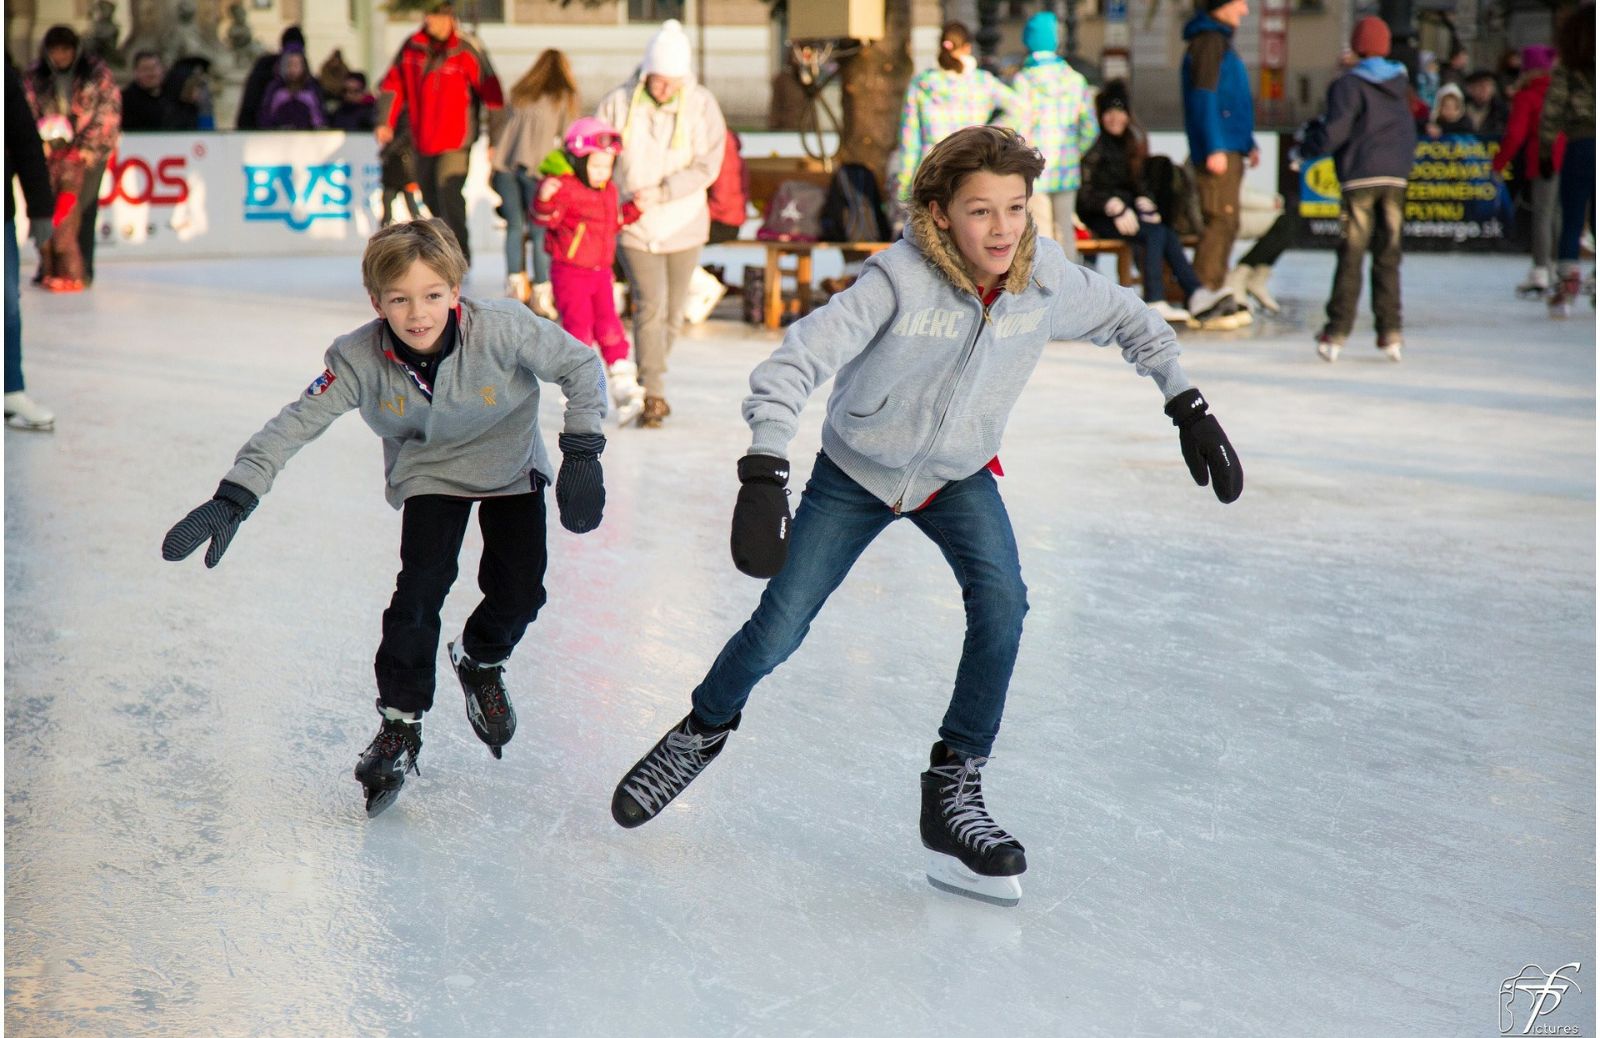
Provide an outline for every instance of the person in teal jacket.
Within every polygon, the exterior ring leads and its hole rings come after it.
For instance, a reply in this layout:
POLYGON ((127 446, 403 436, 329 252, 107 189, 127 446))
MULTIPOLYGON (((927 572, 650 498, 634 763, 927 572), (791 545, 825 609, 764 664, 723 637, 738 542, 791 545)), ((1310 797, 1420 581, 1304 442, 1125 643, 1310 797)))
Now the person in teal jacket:
POLYGON ((1045 158, 1045 167, 1030 199, 1031 212, 1042 233, 1054 238, 1072 260, 1077 258, 1075 226, 1076 195, 1081 185, 1080 164, 1100 132, 1093 96, 1085 78, 1056 52, 1058 45, 1058 18, 1053 12, 1043 11, 1030 16, 1023 29, 1023 41, 1029 55, 1011 83, 1015 101, 1005 122, 1019 131, 1045 158))
POLYGON ((1248 0, 1203 0, 1205 10, 1192 18, 1182 31, 1187 46, 1181 69, 1185 127, 1204 218, 1204 228, 1194 256, 1194 269, 1205 288, 1216 290, 1225 286, 1231 250, 1238 232, 1240 199, 1245 162, 1254 167, 1259 161, 1259 151, 1253 137, 1253 104, 1246 67, 1232 46, 1232 36, 1248 13, 1248 0))

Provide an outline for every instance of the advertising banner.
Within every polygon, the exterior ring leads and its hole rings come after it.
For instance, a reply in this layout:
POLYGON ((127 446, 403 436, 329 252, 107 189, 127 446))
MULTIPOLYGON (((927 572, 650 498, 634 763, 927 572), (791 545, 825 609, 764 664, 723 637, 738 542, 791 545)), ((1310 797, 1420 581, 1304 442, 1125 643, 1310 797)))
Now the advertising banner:
MULTIPOLYGON (((1514 208, 1506 183, 1490 169, 1499 141, 1468 134, 1448 134, 1436 139, 1423 138, 1417 142, 1406 197, 1403 233, 1406 248, 1494 249, 1507 248, 1514 208)), ((1305 219, 1304 245, 1331 244, 1338 239, 1340 188, 1332 157, 1326 156, 1304 163, 1298 173, 1284 169, 1285 190, 1299 190, 1298 213, 1305 219)))

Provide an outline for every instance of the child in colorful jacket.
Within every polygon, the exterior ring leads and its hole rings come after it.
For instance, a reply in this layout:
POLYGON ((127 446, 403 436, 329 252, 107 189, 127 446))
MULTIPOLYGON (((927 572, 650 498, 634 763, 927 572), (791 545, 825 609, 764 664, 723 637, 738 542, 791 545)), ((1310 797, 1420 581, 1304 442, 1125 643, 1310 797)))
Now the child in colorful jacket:
MULTIPOLYGON (((1242 493, 1243 472, 1222 429, 1180 368, 1175 334, 1136 295, 1067 260, 1058 243, 1037 235, 1027 215, 1028 197, 1045 161, 1011 129, 970 125, 935 145, 917 168, 906 236, 867 261, 854 285, 790 328, 780 348, 753 371, 743 409, 753 442, 737 466, 740 487, 730 542, 736 567, 754 577, 771 579, 753 616, 727 644, 692 695, 692 710, 625 775, 612 797, 613 818, 630 829, 652 819, 722 751, 754 686, 798 648, 828 596, 871 542, 894 521, 905 517, 939 546, 961 583, 968 627, 952 697, 922 781, 921 833, 934 886, 1009 904, 1019 899, 1024 847, 995 823, 984 807, 979 774, 996 737, 1028 607, 1016 543, 995 478, 1006 420, 1050 340, 1073 339, 1114 346, 1161 390, 1192 477, 1227 503, 1242 493), (788 448, 809 395, 832 377, 834 384, 822 430, 822 448, 792 521, 787 504, 788 448)), ((832 748, 819 745, 819 763, 831 760, 832 748)))
POLYGON ((546 506, 543 492, 553 473, 538 426, 542 382, 558 383, 566 399, 561 468, 553 483, 561 524, 572 533, 588 533, 602 520, 605 493, 599 456, 603 450, 604 377, 594 353, 514 299, 468 300, 460 295, 467 262, 447 224, 433 218, 391 225, 371 237, 362 260, 363 281, 378 317, 334 341, 319 377, 246 443, 212 497, 171 528, 162 544, 167 561, 182 561, 209 540, 205 566, 213 567, 288 461, 343 413, 354 409, 383 441, 386 499, 403 513, 398 576, 374 662, 381 726, 354 772, 366 791, 369 816, 393 803, 422 748, 422 715, 433 706, 441 608, 457 573, 457 560, 474 502, 484 542, 477 583, 485 596, 448 652, 464 692, 469 723, 498 759, 517 722, 502 677, 505 662, 546 600, 546 506))
POLYGON ((629 356, 629 343, 616 309, 611 278, 619 229, 638 220, 642 210, 632 201, 622 204, 611 173, 622 146, 619 130, 597 117, 586 117, 576 120, 566 131, 563 148, 548 154, 537 170, 543 178, 532 212, 533 219, 547 229, 544 245, 551 258, 551 288, 563 329, 584 344, 597 345, 605 366, 621 425, 626 425, 641 413, 645 394, 637 379, 637 368, 629 356))

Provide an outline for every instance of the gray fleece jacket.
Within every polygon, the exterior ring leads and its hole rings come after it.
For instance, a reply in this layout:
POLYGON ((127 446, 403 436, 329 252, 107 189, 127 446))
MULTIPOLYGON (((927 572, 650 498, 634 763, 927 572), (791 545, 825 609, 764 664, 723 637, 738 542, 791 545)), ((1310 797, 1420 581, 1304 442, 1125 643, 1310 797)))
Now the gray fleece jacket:
POLYGON ((392 353, 381 317, 337 339, 325 354, 325 372, 245 444, 225 479, 264 497, 279 472, 300 448, 321 434, 340 415, 355 408, 383 442, 387 501, 398 510, 409 497, 425 494, 485 497, 527 493, 531 470, 553 483, 554 474, 537 424, 541 381, 559 384, 566 396, 565 433, 599 434, 606 404, 603 366, 595 352, 515 300, 461 300, 459 312, 457 346, 436 370, 431 400, 418 383, 418 377, 392 353))
POLYGON ((1134 293, 1067 259, 1056 241, 1038 237, 1030 220, 1000 294, 986 312, 952 242, 925 210, 916 210, 902 240, 867 261, 855 284, 789 328, 781 346, 752 372, 742 412, 753 433, 750 452, 784 457, 810 393, 831 376, 835 378, 821 437, 825 454, 855 481, 894 509, 915 509, 947 483, 973 475, 998 454, 1008 417, 1050 339, 1070 339, 1117 346, 1139 374, 1151 377, 1168 400, 1191 387, 1178 362, 1179 350, 1173 330, 1134 293))

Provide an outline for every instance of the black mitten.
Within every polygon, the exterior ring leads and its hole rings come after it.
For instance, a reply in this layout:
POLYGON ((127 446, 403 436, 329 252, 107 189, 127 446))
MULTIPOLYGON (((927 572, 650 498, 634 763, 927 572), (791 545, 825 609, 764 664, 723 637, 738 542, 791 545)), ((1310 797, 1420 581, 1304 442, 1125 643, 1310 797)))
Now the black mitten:
POLYGON ((789 529, 791 520, 785 487, 789 476, 789 462, 785 459, 763 454, 751 454, 740 459, 737 466, 741 487, 734 512, 731 535, 731 553, 736 566, 744 574, 761 579, 774 578, 783 568, 787 558, 789 529))
POLYGON ((224 480, 220 484, 213 498, 190 512, 167 532, 162 545, 162 557, 168 561, 180 561, 188 557, 203 543, 209 539, 211 543, 204 558, 206 568, 215 568, 243 520, 249 516, 259 502, 257 496, 246 488, 224 480))
POLYGON ((1182 453, 1196 483, 1203 487, 1210 483, 1218 499, 1229 504, 1240 496, 1243 486, 1242 468, 1232 446, 1217 420, 1207 413, 1208 407, 1198 389, 1190 388, 1166 403, 1164 410, 1179 430, 1182 453))
POLYGON ((556 498, 561 525, 570 532, 581 534, 597 528, 602 521, 605 498, 602 467, 599 459, 607 441, 602 434, 564 434, 558 436, 558 445, 564 456, 556 481, 556 498))

